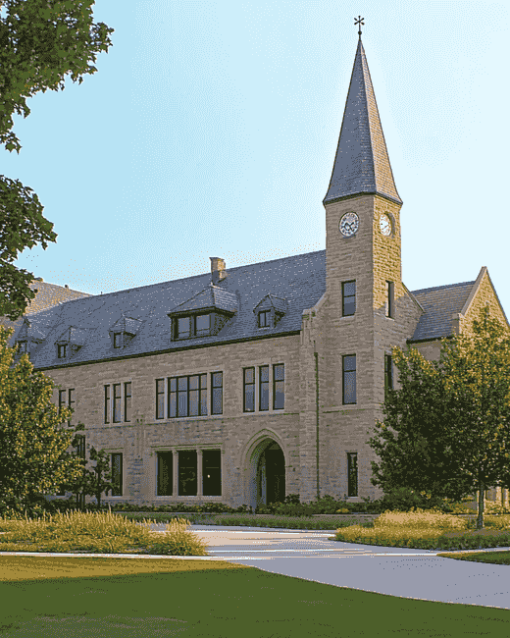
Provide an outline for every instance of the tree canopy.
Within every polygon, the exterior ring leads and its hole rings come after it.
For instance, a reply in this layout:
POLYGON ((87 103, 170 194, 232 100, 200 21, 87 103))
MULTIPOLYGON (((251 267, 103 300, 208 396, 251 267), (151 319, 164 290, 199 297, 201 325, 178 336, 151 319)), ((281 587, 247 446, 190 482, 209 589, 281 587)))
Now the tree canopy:
MULTIPOLYGON (((31 113, 26 100, 40 91, 64 89, 66 75, 81 85, 84 74, 93 74, 98 70, 94 65, 98 54, 112 45, 109 35, 114 30, 101 22, 94 24, 92 10, 95 0, 0 0, 0 141, 7 150, 19 152, 22 145, 13 130, 15 113, 26 117, 31 113)), ((53 230, 53 224, 43 216, 43 206, 34 192, 19 181, 0 175, 0 315, 15 320, 24 314, 27 305, 36 295, 29 287, 34 274, 13 265, 19 253, 40 243, 45 250, 50 242, 56 242, 57 235, 53 230)))
POLYGON ((409 348, 405 354, 400 348, 394 348, 394 363, 398 370, 401 389, 388 392, 383 408, 384 422, 376 421, 375 436, 368 442, 380 457, 380 462, 372 462, 372 483, 381 487, 386 492, 398 487, 406 487, 418 491, 424 490, 434 495, 458 500, 476 491, 480 492, 478 527, 483 527, 483 491, 494 486, 510 487, 509 453, 510 449, 510 338, 508 326, 489 316, 489 308, 484 306, 478 320, 473 321, 472 330, 442 341, 439 361, 428 361, 414 348, 409 348))

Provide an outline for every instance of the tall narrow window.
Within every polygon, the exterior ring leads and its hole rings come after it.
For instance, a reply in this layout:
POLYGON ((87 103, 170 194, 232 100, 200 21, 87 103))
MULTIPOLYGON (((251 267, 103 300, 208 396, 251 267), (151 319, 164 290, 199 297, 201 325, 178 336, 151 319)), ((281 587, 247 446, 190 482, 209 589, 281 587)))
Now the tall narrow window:
POLYGON ((121 348, 122 343, 121 338, 122 340, 122 336, 121 333, 114 333, 114 348, 121 348))
POLYGON ((157 452, 157 496, 171 496, 173 493, 173 452, 157 452))
POLYGON ((207 375, 203 373, 200 377, 199 409, 199 413, 201 416, 205 416, 208 414, 207 405, 207 375))
POLYGON ((357 453, 347 453, 348 461, 348 497, 354 497, 358 495, 358 474, 357 453))
POLYGON ((116 423, 121 421, 121 384, 113 384, 113 422, 116 423))
POLYGON ((113 488, 111 491, 111 496, 122 496, 123 488, 123 480, 122 453, 115 453, 111 455, 112 479, 113 488))
POLYGON ((59 393, 59 414, 61 413, 62 407, 65 407, 66 405, 66 390, 60 390, 59 393))
POLYGON ((202 467, 203 489, 203 496, 221 496, 221 450, 202 450, 202 467))
POLYGON ((82 459, 85 459, 86 454, 85 453, 85 443, 86 439, 85 435, 76 435, 76 446, 75 448, 77 456, 82 459))
POLYGON ((59 344, 58 347, 58 358, 66 358, 67 347, 66 344, 59 344))
MULTIPOLYGON (((74 389, 69 389, 68 394, 68 407, 71 408, 72 408, 75 403, 74 396, 74 389)), ((71 426, 71 420, 68 421, 68 426, 71 426)))
POLYGON ((273 367, 273 409, 284 409, 284 364, 274 364, 273 367))
POLYGON ((124 385, 124 421, 129 422, 131 421, 131 382, 126 382, 124 385))
POLYGON ((393 319, 394 315, 394 283, 387 280, 387 316, 393 319))
POLYGON ((211 414, 223 414, 223 372, 215 372, 211 374, 211 381, 212 385, 211 392, 211 414))
POLYGON ((392 359, 391 355, 385 354, 385 394, 389 390, 393 390, 393 384, 392 363, 392 359))
POLYGON ((259 367, 259 411, 265 411, 269 410, 269 365, 259 367))
POLYGON ((207 415, 207 375, 196 375, 188 377, 189 385, 189 416, 203 416, 207 415))
POLYGON ((356 404, 356 355, 347 355, 343 357, 343 404, 356 404))
POLYGON ((191 451, 179 451, 179 466, 178 470, 179 482, 179 495, 186 496, 197 496, 197 453, 195 449, 191 451))
POLYGON ((258 313, 259 327, 269 327, 270 324, 269 320, 270 316, 270 312, 271 311, 267 310, 265 311, 261 311, 258 313))
POLYGON ((164 419, 164 379, 156 379, 156 419, 164 419))
POLYGON ((178 383, 178 416, 188 416, 188 377, 181 377, 177 379, 178 383))
POLYGON ((109 423, 110 413, 110 387, 111 386, 108 385, 104 386, 105 395, 104 416, 104 421, 105 423, 109 423))
POLYGON ((255 408, 255 368, 247 368, 243 370, 244 378, 244 399, 243 412, 254 412, 255 408))
POLYGON ((351 316, 355 314, 356 304, 356 281, 351 281, 349 282, 343 282, 342 285, 342 316, 351 316))
POLYGON ((177 417, 177 378, 172 378, 168 380, 169 385, 168 398, 168 417, 177 417))

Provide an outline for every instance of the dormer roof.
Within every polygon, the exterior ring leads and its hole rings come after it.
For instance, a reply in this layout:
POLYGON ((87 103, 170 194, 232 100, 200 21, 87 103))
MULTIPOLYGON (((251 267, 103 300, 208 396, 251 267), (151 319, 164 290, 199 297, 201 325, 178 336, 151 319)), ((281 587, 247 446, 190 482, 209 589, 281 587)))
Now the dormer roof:
POLYGON ((168 314, 170 316, 176 316, 188 313, 196 313, 202 311, 213 311, 217 310, 231 314, 235 314, 238 309, 238 303, 236 295, 210 283, 206 288, 191 298, 173 308, 168 314))
POLYGON ((261 311, 274 309, 277 313, 285 314, 288 309, 288 303, 286 299, 281 297, 278 297, 272 294, 267 294, 257 305, 253 310, 254 313, 257 313, 261 311))
POLYGON ((117 333, 122 333, 127 334, 131 336, 135 336, 140 329, 142 322, 141 320, 126 316, 123 315, 119 320, 115 322, 109 331, 110 334, 117 333))

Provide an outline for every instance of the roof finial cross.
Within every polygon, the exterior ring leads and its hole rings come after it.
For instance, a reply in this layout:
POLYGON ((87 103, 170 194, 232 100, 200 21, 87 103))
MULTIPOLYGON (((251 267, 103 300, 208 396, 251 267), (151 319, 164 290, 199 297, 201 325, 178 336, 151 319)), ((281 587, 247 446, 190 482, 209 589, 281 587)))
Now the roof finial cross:
POLYGON ((355 24, 355 26, 359 24, 359 30, 358 32, 360 40, 361 38, 361 28, 362 24, 364 27, 364 18, 363 18, 360 16, 358 16, 358 19, 354 18, 355 24))

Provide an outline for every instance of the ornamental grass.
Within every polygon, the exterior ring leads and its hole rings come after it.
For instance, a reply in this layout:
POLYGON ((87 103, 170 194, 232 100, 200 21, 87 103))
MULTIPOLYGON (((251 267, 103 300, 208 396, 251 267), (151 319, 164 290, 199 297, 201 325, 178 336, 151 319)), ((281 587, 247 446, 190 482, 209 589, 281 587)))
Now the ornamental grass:
POLYGON ((75 552, 106 553, 130 553, 193 556, 207 556, 206 543, 187 529, 190 523, 185 519, 173 520, 166 525, 166 533, 151 531, 150 526, 154 521, 145 518, 140 524, 109 512, 88 513, 74 512, 65 514, 45 515, 35 520, 27 518, 10 519, 0 518, 0 551, 71 553, 75 552))
POLYGON ((422 549, 470 549, 492 547, 510 547, 510 515, 485 517, 485 529, 476 530, 476 520, 469 520, 435 511, 426 511, 418 509, 414 512, 386 512, 380 516, 371 525, 354 525, 337 530, 335 538, 340 541, 373 545, 422 549))

